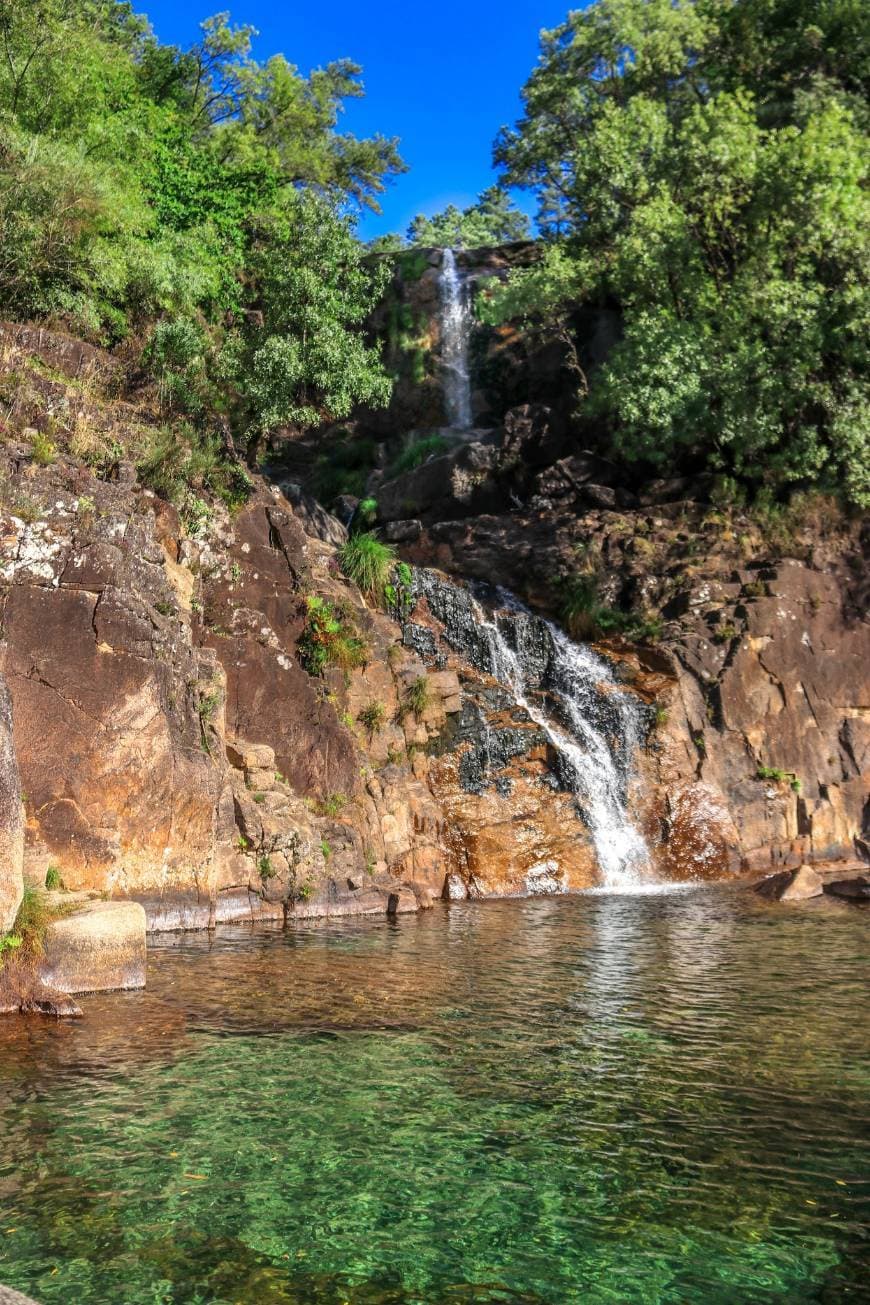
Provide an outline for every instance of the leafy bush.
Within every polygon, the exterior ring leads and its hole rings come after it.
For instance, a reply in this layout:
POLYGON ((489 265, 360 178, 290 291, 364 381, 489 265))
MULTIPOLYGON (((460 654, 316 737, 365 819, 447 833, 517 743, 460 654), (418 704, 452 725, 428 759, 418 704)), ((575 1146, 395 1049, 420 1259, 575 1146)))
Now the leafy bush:
POLYGON ((600 601, 597 576, 582 574, 562 582, 562 598, 559 615, 561 620, 571 637, 578 640, 588 640, 618 634, 637 642, 653 642, 661 637, 662 623, 659 617, 645 617, 613 607, 600 601))
POLYGON ((379 295, 387 267, 363 265, 364 250, 354 236, 353 221, 361 209, 376 209, 387 180, 405 169, 393 141, 379 134, 364 140, 338 127, 344 103, 361 95, 360 68, 343 58, 304 77, 279 54, 260 64, 252 55, 253 27, 232 27, 225 12, 203 23, 201 39, 189 50, 159 43, 129 4, 105 0, 51 0, 1 5, 3 58, 0 62, 0 308, 5 316, 63 318, 77 330, 108 345, 127 338, 148 341, 141 360, 156 378, 164 408, 198 413, 213 406, 259 435, 281 422, 339 415, 358 401, 382 405, 390 388, 377 351, 365 341, 362 323, 379 295))
POLYGON ((319 676, 331 665, 346 670, 350 670, 365 664, 369 655, 368 647, 359 634, 349 615, 338 610, 328 601, 318 596, 312 595, 306 599, 307 613, 306 624, 297 642, 297 653, 301 664, 310 675, 319 676))
POLYGON ((868 307, 868 167, 864 17, 860 4, 813 5, 744 0, 740 4, 702 5, 659 0, 596 0, 542 36, 541 57, 523 91, 524 116, 495 146, 507 183, 537 190, 547 249, 541 263, 487 288, 481 307, 490 322, 509 319, 564 328, 578 301, 620 303, 623 330, 605 362, 588 376, 579 364, 576 338, 564 334, 582 412, 608 432, 610 451, 643 470, 704 467, 739 485, 764 486, 779 496, 797 482, 839 492, 858 507, 870 506, 870 381, 864 340, 868 307))
POLYGON ((386 707, 381 701, 373 701, 368 704, 358 713, 357 720, 371 736, 378 733, 382 730, 386 720, 386 707))
POLYGON ((52 864, 47 869, 45 877, 45 888, 49 891, 57 891, 63 889, 63 883, 60 870, 56 865, 52 864))
POLYGON ((419 467, 431 458, 439 456, 449 450, 451 446, 450 442, 442 435, 432 435, 408 444, 391 465, 389 475, 395 477, 419 467))
POLYGON ((317 804, 319 813, 322 815, 332 818, 339 816, 347 804, 348 799, 343 793, 332 793, 327 795, 317 804))
POLYGON ((374 532, 362 532, 350 536, 339 550, 338 558, 342 571, 360 590, 365 596, 374 601, 382 602, 391 573, 396 561, 396 551, 393 546, 383 542, 374 532))
POLYGON ((329 505, 338 497, 346 494, 360 499, 365 491, 365 487, 376 460, 376 449, 374 441, 370 439, 352 437, 345 434, 333 439, 323 441, 312 472, 306 484, 311 493, 324 504, 329 505))
POLYGON ((46 433, 37 431, 32 440, 31 444, 34 462, 39 466, 46 467, 56 462, 57 452, 56 446, 46 433))
POLYGON ((801 782, 795 773, 778 768, 773 768, 759 765, 757 769, 757 779, 781 783, 786 782, 795 793, 801 792, 801 782))
POLYGON ((6 951, 17 950, 24 959, 37 958, 42 955, 44 948, 44 938, 50 922, 63 912, 50 910, 44 891, 30 884, 25 884, 22 899, 11 932, 7 937, 14 940, 11 945, 7 942, 6 951))
POLYGON ((228 460, 218 436, 202 433, 189 423, 180 422, 152 431, 138 461, 137 468, 141 481, 156 493, 187 511, 188 523, 192 524, 200 514, 197 507, 197 490, 210 492, 220 497, 232 510, 246 502, 252 490, 252 481, 241 464, 228 460))
POLYGON ((191 413, 201 412, 205 405, 206 378, 207 336, 203 328, 190 319, 181 318, 156 324, 142 355, 143 364, 157 380, 161 404, 167 410, 177 409, 191 413))

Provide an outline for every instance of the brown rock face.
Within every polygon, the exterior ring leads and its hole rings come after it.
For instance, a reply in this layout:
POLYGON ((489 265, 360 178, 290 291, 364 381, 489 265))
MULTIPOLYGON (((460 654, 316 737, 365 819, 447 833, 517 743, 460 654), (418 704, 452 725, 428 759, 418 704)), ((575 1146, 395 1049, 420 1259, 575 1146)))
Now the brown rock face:
POLYGON ((28 866, 39 879, 53 858, 62 861, 65 881, 71 889, 107 888, 124 895, 195 881, 207 871, 213 849, 215 813, 223 776, 204 748, 203 703, 221 696, 222 678, 212 653, 195 648, 165 567, 150 500, 109 485, 94 486, 101 507, 85 525, 77 509, 78 496, 54 483, 44 488, 54 496, 45 518, 29 523, 11 514, 6 517, 3 610, 8 647, 7 674, 13 705, 16 743, 27 802, 28 866))
POLYGON ((22 869, 24 836, 24 824, 19 773, 13 738, 11 701, 5 679, 0 675, 0 935, 8 931, 13 924, 21 899, 23 887, 22 869))
POLYGON ((712 878, 855 855, 865 845, 870 815, 870 625, 861 589, 870 539, 857 523, 811 522, 786 543, 797 555, 783 557, 783 543, 770 544, 748 518, 731 523, 702 505, 683 501, 617 511, 584 508, 579 482, 559 501, 531 499, 537 510, 503 507, 502 513, 431 524, 402 550, 411 561, 512 588, 540 611, 559 609, 561 583, 580 575, 594 575, 600 605, 634 612, 639 623, 652 622, 659 630, 656 648, 610 639, 601 649, 620 663, 627 683, 656 708, 658 722, 638 766, 644 783, 635 787, 634 804, 661 873, 675 879, 712 878))
MULTIPOLYGON (((67 886, 141 901, 151 928, 208 927, 222 920, 411 910, 439 895, 546 894, 588 887, 601 878, 589 822, 542 717, 565 724, 564 702, 546 674, 553 643, 533 617, 516 623, 512 645, 531 665, 528 692, 519 696, 482 654, 480 619, 455 583, 424 573, 390 614, 373 610, 340 574, 334 550, 343 528, 301 495, 295 506, 258 478, 248 504, 232 516, 215 502, 184 528, 176 510, 137 483, 131 460, 95 473, 61 449, 53 466, 35 466, 29 442, 1 448, 0 591, 15 751, 0 719, 0 924, 17 902, 22 792, 26 795, 25 872, 38 881, 56 863, 67 886), (317 675, 303 654, 313 596, 328 604, 338 626, 365 651, 362 667, 329 664, 317 675)), ((528 404, 506 418, 503 429, 411 474, 422 503, 399 535, 408 560, 514 589, 538 612, 557 611, 565 580, 595 571, 598 606, 633 612, 660 635, 656 646, 613 637, 598 647, 608 663, 607 684, 588 685, 588 704, 619 760, 630 815, 651 847, 654 872, 675 879, 712 878, 847 857, 866 845, 870 770, 870 645, 860 577, 860 528, 850 524, 835 535, 816 525, 792 558, 764 543, 751 523, 726 523, 701 504, 668 499, 686 485, 649 486, 644 509, 603 460, 565 448, 544 408, 528 404), (616 693, 642 706, 643 728, 625 740, 611 708, 616 693)), ((47 348, 71 377, 100 365, 101 354, 38 335, 26 349, 47 348)), ((60 381, 44 379, 54 411, 74 401, 60 381)), ((401 486, 383 499, 407 514, 401 486)), ((89 387, 87 419, 100 415, 89 387)))

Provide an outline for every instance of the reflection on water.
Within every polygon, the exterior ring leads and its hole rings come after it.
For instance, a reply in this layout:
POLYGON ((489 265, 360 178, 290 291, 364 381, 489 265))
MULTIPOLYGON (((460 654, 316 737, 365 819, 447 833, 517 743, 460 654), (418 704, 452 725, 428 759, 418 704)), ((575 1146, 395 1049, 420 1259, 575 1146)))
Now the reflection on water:
POLYGON ((152 950, 146 993, 86 999, 86 1019, 77 1025, 15 1020, 0 1025, 0 1279, 50 1305, 317 1302, 833 1302, 864 1299, 870 1167, 863 1116, 868 1086, 866 914, 855 908, 771 908, 733 890, 703 889, 690 894, 561 898, 451 906, 408 920, 306 926, 289 935, 269 926, 167 938, 152 950))

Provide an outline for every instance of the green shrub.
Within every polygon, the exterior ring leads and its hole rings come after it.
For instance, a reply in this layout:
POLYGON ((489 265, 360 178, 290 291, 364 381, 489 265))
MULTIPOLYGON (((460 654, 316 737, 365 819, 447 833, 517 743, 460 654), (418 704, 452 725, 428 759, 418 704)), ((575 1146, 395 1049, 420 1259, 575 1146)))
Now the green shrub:
POLYGON ((324 797, 317 805, 318 810, 321 815, 334 818, 340 815, 347 803, 348 799, 344 794, 338 793, 332 793, 324 797))
POLYGON ((37 958, 42 955, 44 948, 44 937, 50 923, 62 911, 53 911, 49 906, 44 891, 30 884, 25 884, 23 895, 11 932, 11 938, 19 940, 13 944, 13 949, 20 950, 21 955, 27 958, 37 958))
POLYGON ((45 888, 49 891, 56 891, 61 890, 64 886, 59 868, 52 863, 47 869, 45 877, 45 888))
POLYGON ((386 707, 381 701, 372 701, 359 712, 357 719, 371 736, 381 731, 386 720, 386 707))
POLYGON ((451 444, 443 435, 431 435, 409 444, 398 456, 391 465, 389 472, 389 477, 395 477, 412 470, 420 466, 431 458, 439 456, 449 451, 451 444))
POLYGON ((156 378, 161 406, 167 410, 175 409, 190 413, 202 412, 206 406, 207 394, 206 361, 208 349, 208 339, 202 327, 192 320, 182 318, 161 322, 156 325, 142 354, 143 365, 156 378))
POLYGON ((426 712, 432 701, 432 697, 427 677, 420 676, 408 686, 405 692, 400 709, 400 715, 413 714, 418 721, 426 712))
POLYGON ((344 432, 339 437, 325 442, 321 446, 313 471, 306 482, 306 488, 319 500, 328 505, 341 495, 348 495, 359 498, 363 498, 367 481, 376 461, 376 448, 374 440, 354 437, 344 432))
POLYGON ((786 771, 780 768, 775 768, 759 765, 757 771, 757 779, 782 783, 787 782, 792 790, 796 793, 801 792, 801 782, 794 772, 786 771))
POLYGON ((34 461, 38 466, 46 467, 56 462, 57 448, 48 435, 38 430, 34 436, 31 443, 34 461))
POLYGON ((211 512, 209 504, 201 497, 201 493, 210 493, 222 499, 232 511, 249 499, 254 485, 243 466, 228 459, 218 436, 201 432, 188 422, 179 422, 151 431, 139 458, 137 468, 140 480, 157 494, 178 506, 185 522, 193 532, 211 512))
POLYGON ((338 558, 342 571, 361 591, 368 598, 377 602, 383 602, 386 587, 396 560, 396 551, 393 546, 385 543, 373 532, 362 532, 349 537, 339 551, 338 558))
POLYGON ((297 654, 303 667, 311 675, 320 677, 329 666, 336 666, 345 670, 350 670, 365 664, 369 654, 367 645, 358 632, 350 617, 319 596, 311 595, 306 599, 307 613, 306 624, 297 642, 297 654))
POLYGON ((663 623, 660 617, 627 612, 599 601, 598 582, 596 575, 585 573, 561 582, 562 598, 559 611, 560 618, 571 637, 578 640, 587 640, 619 634, 634 642, 654 642, 662 636, 663 623))

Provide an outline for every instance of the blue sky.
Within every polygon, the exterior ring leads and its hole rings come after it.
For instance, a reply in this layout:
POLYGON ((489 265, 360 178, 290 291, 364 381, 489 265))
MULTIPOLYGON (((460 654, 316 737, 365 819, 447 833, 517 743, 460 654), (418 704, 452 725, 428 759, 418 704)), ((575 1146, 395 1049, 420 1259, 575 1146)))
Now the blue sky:
POLYGON ((351 103, 344 120, 346 128, 361 136, 377 132, 401 137, 401 152, 412 170, 392 184, 383 201, 383 216, 365 218, 359 231, 365 238, 405 228, 417 212, 433 213, 450 202, 464 206, 493 181, 490 146, 500 125, 515 122, 520 110, 519 91, 536 61, 539 30, 561 23, 571 6, 570 0, 503 0, 499 3, 451 0, 426 5, 398 3, 394 0, 324 0, 319 4, 272 0, 138 0, 133 7, 147 13, 160 40, 187 45, 197 39, 199 22, 210 13, 229 7, 234 21, 252 23, 260 33, 253 52, 262 59, 279 51, 304 72, 339 57, 351 57, 364 66, 365 100, 351 103))

